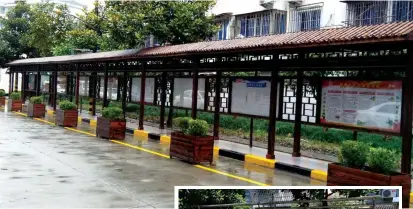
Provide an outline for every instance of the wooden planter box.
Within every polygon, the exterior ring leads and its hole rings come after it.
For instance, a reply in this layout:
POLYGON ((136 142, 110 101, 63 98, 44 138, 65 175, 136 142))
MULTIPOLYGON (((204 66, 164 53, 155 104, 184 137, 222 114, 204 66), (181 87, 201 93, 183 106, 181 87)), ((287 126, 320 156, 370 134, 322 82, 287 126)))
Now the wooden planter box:
POLYGON ((2 96, 4 97, 0 97, 0 106, 5 106, 5 103, 6 97, 2 96))
POLYGON ((10 103, 11 101, 10 110, 12 111, 16 111, 16 112, 20 111, 21 113, 22 109, 22 100, 11 100, 10 103))
POLYGON ((78 121, 78 111, 76 110, 63 110, 57 109, 56 112, 55 116, 56 118, 56 124, 60 126, 67 127, 77 127, 78 121))
POLYGON ((214 137, 212 136, 203 137, 191 136, 185 135, 179 132, 171 132, 170 155, 171 158, 175 157, 193 164, 198 163, 207 162, 212 163, 213 159, 214 137))
POLYGON ((117 139, 122 140, 125 138, 126 126, 126 120, 120 120, 112 121, 108 119, 102 117, 98 117, 97 119, 96 136, 99 136, 103 138, 112 139, 117 139))
POLYGON ((41 117, 45 117, 46 109, 45 105, 43 104, 33 104, 29 103, 27 107, 27 113, 28 117, 37 117, 37 118, 41 117))
POLYGON ((403 208, 408 208, 409 204, 409 200, 411 185, 411 177, 409 174, 397 173, 396 172, 390 175, 386 175, 358 169, 346 167, 341 165, 337 163, 328 163, 328 169, 327 186, 402 186, 402 200, 403 208))

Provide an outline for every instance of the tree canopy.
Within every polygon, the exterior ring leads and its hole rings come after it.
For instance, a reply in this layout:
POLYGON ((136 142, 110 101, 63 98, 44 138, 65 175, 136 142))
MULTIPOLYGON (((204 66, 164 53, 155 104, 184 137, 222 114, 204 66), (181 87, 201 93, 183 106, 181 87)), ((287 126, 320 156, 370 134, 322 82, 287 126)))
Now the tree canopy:
POLYGON ((94 9, 85 9, 79 14, 75 15, 71 14, 67 6, 45 0, 35 4, 28 4, 23 1, 16 1, 16 6, 8 11, 5 18, 0 20, 1 25, 0 32, 0 46, 4 46, 0 52, 0 64, 4 65, 8 61, 24 57, 37 57, 73 54, 76 49, 88 49, 94 51, 101 51, 118 50, 143 47, 149 36, 153 36, 161 44, 169 43, 177 44, 201 41, 214 35, 218 29, 214 23, 213 17, 207 15, 207 11, 216 3, 212 1, 199 1, 195 0, 181 1, 115 1, 95 2, 94 9))

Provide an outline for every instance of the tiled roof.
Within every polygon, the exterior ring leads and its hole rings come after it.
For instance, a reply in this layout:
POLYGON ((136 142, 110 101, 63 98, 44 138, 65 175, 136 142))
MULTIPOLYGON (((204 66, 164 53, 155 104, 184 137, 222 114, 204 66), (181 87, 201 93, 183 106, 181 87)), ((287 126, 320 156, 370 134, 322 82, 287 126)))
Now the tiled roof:
POLYGON ((23 59, 18 60, 8 63, 9 66, 16 65, 39 64, 53 64, 69 62, 78 62, 95 61, 113 59, 118 59, 130 57, 136 55, 139 50, 137 49, 131 49, 127 50, 124 50, 104 52, 92 53, 88 53, 73 55, 46 57, 37 58, 23 59))
POLYGON ((411 32, 413 32, 413 22, 399 22, 397 23, 391 23, 376 25, 358 27, 338 28, 301 32, 281 34, 230 40, 201 42, 140 49, 134 49, 119 51, 115 51, 96 53, 81 54, 75 55, 37 58, 17 60, 7 64, 10 66, 16 65, 39 64, 43 64, 96 61, 135 58, 174 56, 179 56, 199 54, 232 52, 292 48, 300 48, 325 45, 337 45, 363 43, 372 43, 385 42, 404 41, 412 39, 411 32))
POLYGON ((410 39, 409 35, 413 30, 413 22, 399 22, 397 23, 391 23, 376 25, 358 27, 336 28, 311 31, 281 34, 230 40, 202 42, 143 49, 138 53, 138 57, 175 55, 188 55, 198 53, 216 53, 229 51, 254 50, 265 47, 265 49, 276 48, 293 48, 308 47, 318 45, 335 45, 361 43, 383 42, 390 41, 401 41, 410 39))

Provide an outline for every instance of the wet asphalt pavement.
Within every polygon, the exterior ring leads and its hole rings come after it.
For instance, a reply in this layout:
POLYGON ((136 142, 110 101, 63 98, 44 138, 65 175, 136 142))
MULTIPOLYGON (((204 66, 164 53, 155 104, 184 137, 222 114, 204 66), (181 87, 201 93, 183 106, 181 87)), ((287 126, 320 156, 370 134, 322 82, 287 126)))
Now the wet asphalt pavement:
MULTIPOLYGON (((151 153, 102 139, 58 127, 12 113, 6 113, 0 111, 0 207, 4 208, 17 207, 46 207, 50 208, 65 207, 69 208, 78 207, 92 207, 99 208, 115 207, 170 208, 174 207, 174 186, 256 186, 251 180, 269 185, 290 186, 326 185, 324 183, 301 176, 277 170, 269 169, 235 160, 216 156, 213 165, 203 165, 214 170, 210 171, 173 159, 167 159, 151 153)), ((150 140, 141 139, 127 136, 125 143, 168 155, 169 145, 150 140)), ((94 129, 87 124, 80 124, 78 130, 94 133, 94 129)), ((46 119, 53 122, 53 116, 46 119)))

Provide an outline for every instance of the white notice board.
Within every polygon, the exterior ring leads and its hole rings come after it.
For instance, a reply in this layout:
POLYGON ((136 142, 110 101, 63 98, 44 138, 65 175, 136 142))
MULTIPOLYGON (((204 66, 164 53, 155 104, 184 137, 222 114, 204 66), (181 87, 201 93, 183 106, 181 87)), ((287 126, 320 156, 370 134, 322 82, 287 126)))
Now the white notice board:
POLYGON ((239 113, 252 115, 263 116, 269 116, 269 107, 270 99, 271 83, 269 80, 253 79, 232 79, 231 112, 234 113, 239 113))
MULTIPOLYGON (((155 78, 146 78, 145 81, 145 97, 144 101, 147 103, 152 103, 154 102, 155 88, 155 78)), ((132 79, 132 84, 131 97, 132 101, 136 101, 139 102, 140 100, 141 77, 135 77, 133 78, 132 79)))

